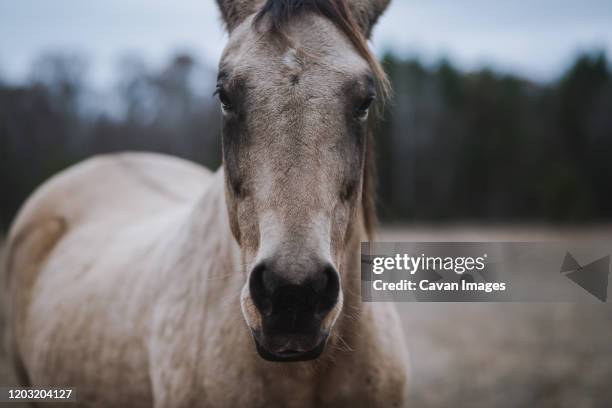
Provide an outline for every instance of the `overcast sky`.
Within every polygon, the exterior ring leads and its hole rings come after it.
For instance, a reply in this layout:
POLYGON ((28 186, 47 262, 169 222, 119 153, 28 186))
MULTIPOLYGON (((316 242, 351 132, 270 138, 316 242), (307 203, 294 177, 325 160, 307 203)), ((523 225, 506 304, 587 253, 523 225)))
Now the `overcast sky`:
MULTIPOLYGON (((421 57, 427 64, 445 56, 465 70, 489 64, 501 70, 515 72, 537 80, 554 79, 580 50, 602 49, 612 56, 612 0, 516 0, 508 1, 472 0, 394 0, 375 32, 373 43, 378 54, 390 49, 402 55, 421 57)), ((134 52, 153 64, 162 64, 177 50, 191 51, 201 60, 216 65, 226 39, 220 23, 214 0, 0 0, 0 75, 11 80, 24 78, 33 59, 42 52, 59 50, 84 54, 89 59, 91 78, 98 84, 112 83, 118 57, 134 52)))

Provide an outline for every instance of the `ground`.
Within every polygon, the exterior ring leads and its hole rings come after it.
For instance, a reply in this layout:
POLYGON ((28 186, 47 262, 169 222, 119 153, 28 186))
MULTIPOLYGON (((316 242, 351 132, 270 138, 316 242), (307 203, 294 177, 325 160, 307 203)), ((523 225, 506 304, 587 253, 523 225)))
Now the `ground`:
MULTIPOLYGON (((403 321, 411 362, 411 400, 414 407, 596 407, 612 407, 612 307, 608 304, 535 303, 524 304, 503 303, 397 303, 403 321)), ((482 241, 535 240, 568 236, 610 241, 612 250, 612 228, 564 229, 509 227, 473 228, 468 227, 422 228, 412 227, 401 229, 385 229, 380 236, 381 241, 450 241, 455 240, 482 241)), ((0 385, 14 385, 14 379, 4 351, 0 355, 0 385)))

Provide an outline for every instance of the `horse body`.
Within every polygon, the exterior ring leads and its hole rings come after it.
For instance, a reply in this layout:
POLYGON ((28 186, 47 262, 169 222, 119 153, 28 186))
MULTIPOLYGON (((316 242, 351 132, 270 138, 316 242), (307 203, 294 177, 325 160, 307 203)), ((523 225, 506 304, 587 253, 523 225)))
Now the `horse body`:
MULTIPOLYGON (((104 384, 113 389, 140 394, 151 389, 148 374, 148 347, 144 342, 151 330, 150 317, 153 312, 153 297, 169 279, 163 266, 177 255, 170 252, 177 248, 172 239, 181 235, 180 229, 194 203, 211 182, 211 176, 204 170, 181 160, 146 154, 122 154, 95 158, 62 173, 40 188, 27 203, 13 226, 9 242, 9 258, 10 292, 13 298, 10 316, 18 349, 31 384, 104 384), (109 365, 121 368, 117 370, 99 369, 109 365), (165 245, 169 251, 157 251, 165 245)), ((107 398, 122 398, 121 392, 110 391, 107 398)), ((87 387, 82 387, 80 393, 88 393, 87 387)))
POLYGON ((404 403, 406 375, 402 330, 392 304, 360 302, 360 242, 369 237, 374 216, 371 193, 371 133, 367 113, 385 77, 364 41, 388 0, 266 0, 218 0, 231 36, 220 64, 217 90, 223 110, 223 166, 215 173, 185 161, 160 155, 128 153, 96 157, 67 170, 41 186, 22 208, 10 232, 8 246, 9 301, 8 320, 17 371, 24 385, 77 387, 77 399, 85 406, 225 407, 400 406, 404 403), (275 29, 260 30, 261 23, 275 29))

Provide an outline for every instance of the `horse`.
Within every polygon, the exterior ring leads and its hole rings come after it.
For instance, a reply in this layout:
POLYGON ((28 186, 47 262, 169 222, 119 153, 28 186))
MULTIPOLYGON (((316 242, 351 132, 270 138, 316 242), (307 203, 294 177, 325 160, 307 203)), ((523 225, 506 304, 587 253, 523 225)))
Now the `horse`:
POLYGON ((220 61, 216 92, 222 113, 222 166, 215 172, 181 159, 153 153, 125 152, 96 156, 62 171, 40 186, 21 208, 10 230, 7 251, 9 343, 21 385, 36 387, 74 387, 79 405, 109 407, 398 407, 407 404, 407 355, 401 325, 393 303, 362 303, 360 295, 360 242, 372 238, 375 226, 372 128, 378 104, 388 89, 384 73, 369 49, 367 39, 389 0, 217 0, 229 39, 220 61))

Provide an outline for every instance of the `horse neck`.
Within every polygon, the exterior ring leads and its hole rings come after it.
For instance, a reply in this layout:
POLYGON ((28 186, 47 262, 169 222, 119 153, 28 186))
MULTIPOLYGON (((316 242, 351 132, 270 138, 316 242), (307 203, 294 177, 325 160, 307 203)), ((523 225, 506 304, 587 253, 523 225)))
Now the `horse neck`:
POLYGON ((178 258, 192 260, 186 263, 185 268, 189 269, 184 276, 193 282, 195 290, 204 291, 202 298, 215 297, 216 293, 228 294, 226 292, 239 290, 238 285, 244 282, 244 277, 240 268, 240 250, 230 230, 225 197, 223 167, 213 175, 208 187, 192 209, 181 232, 183 248, 178 258))

